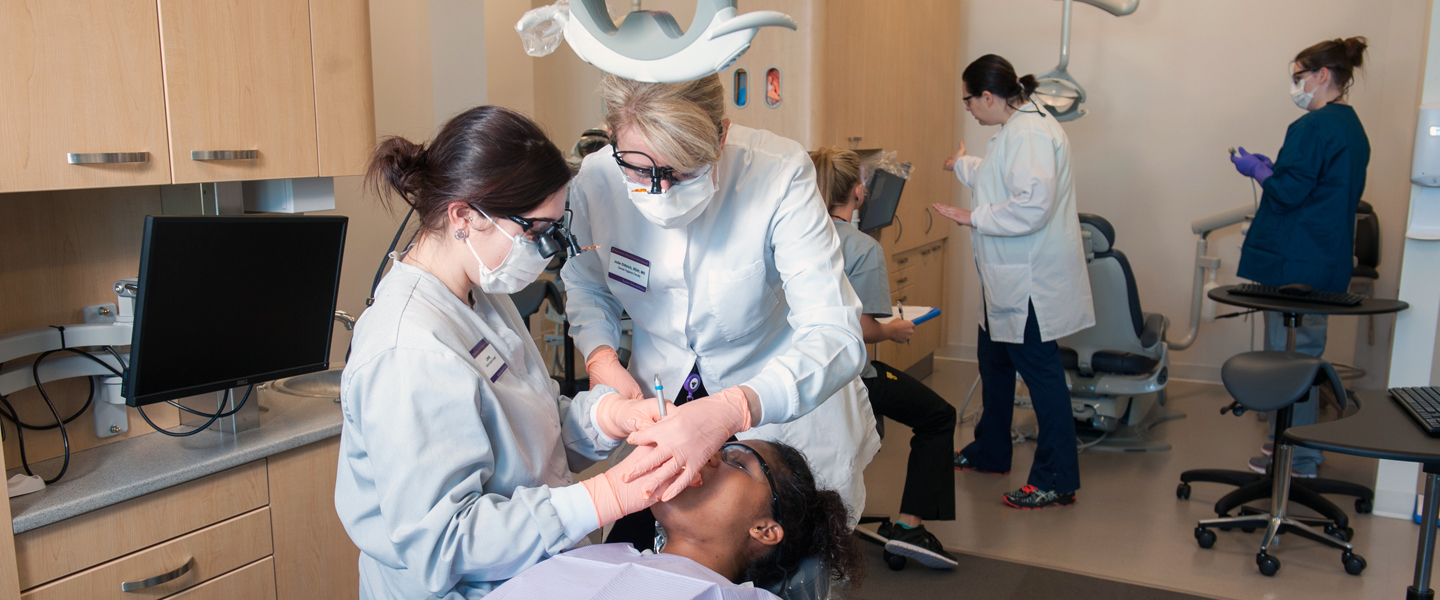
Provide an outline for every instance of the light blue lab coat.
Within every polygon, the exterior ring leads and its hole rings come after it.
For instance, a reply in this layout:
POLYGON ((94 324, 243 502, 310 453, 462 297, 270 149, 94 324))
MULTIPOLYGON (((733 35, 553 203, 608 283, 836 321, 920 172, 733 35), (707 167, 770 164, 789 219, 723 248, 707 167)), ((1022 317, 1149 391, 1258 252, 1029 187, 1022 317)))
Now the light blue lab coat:
POLYGON ((603 386, 572 399, 561 396, 510 297, 474 291, 474 308, 465 305, 429 272, 398 262, 377 289, 376 300, 355 327, 352 355, 342 375, 341 393, 344 418, 336 490, 336 508, 343 525, 362 552, 359 563, 361 598, 478 598, 525 569, 572 546, 597 526, 593 502, 571 475, 605 456, 619 443, 601 434, 593 417, 595 401, 614 390, 603 386), (497 356, 481 345, 492 344, 503 364, 481 362, 497 356))

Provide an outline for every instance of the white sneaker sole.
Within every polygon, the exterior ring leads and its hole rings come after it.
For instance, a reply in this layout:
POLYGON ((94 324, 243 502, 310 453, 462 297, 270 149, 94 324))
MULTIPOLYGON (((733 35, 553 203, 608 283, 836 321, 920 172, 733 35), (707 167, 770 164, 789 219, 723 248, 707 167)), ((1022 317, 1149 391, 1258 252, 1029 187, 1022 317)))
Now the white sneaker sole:
POLYGON ((913 559, 928 567, 935 569, 953 569, 958 566, 958 562, 912 544, 891 540, 885 544, 885 550, 893 554, 913 559))

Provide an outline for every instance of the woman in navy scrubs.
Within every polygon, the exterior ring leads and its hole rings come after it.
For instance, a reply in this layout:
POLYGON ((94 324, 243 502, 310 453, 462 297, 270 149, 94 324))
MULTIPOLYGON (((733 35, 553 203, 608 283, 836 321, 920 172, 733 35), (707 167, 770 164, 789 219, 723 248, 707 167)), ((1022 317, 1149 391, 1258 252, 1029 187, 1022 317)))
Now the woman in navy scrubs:
MULTIPOLYGON (((1367 43, 1363 37, 1322 41, 1300 52, 1293 61, 1291 97, 1306 113, 1290 125, 1276 161, 1241 150, 1231 159, 1240 173, 1253 178, 1264 188, 1260 204, 1243 246, 1237 275, 1267 285, 1307 284, 1315 290, 1346 292, 1352 273, 1356 208, 1363 193, 1370 154, 1368 139, 1355 110, 1346 103, 1346 94, 1353 81, 1354 70, 1361 67, 1367 43)), ((1324 352, 1327 322, 1325 315, 1305 315, 1297 331, 1296 351, 1319 357, 1324 352)), ((1296 448, 1292 470, 1297 477, 1315 477, 1323 456, 1319 450, 1296 448)), ((1266 350, 1285 350, 1287 333, 1279 313, 1266 311, 1266 350)), ((1296 426, 1318 421, 1317 402, 1296 403, 1293 417, 1296 426)), ((1251 469, 1264 473, 1270 461, 1270 444, 1264 446, 1265 455, 1250 459, 1251 469)))

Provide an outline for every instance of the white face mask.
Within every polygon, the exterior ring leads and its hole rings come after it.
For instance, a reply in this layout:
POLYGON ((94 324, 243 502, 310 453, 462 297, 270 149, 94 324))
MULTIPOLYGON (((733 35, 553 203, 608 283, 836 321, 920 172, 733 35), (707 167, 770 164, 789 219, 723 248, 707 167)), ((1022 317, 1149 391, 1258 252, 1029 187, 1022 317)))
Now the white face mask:
POLYGON ((709 173, 686 182, 671 185, 668 190, 659 194, 652 194, 646 189, 630 181, 622 172, 621 177, 630 199, 645 218, 657 226, 667 229, 682 227, 688 224, 701 214, 716 192, 715 177, 715 168, 711 168, 709 173))
POLYGON ((515 293, 537 280, 550 260, 539 255, 537 244, 521 236, 512 236, 502 228, 489 215, 480 212, 497 230, 511 240, 511 247, 499 266, 492 270, 486 267, 471 243, 468 234, 463 240, 479 265, 477 282, 486 293, 510 294, 515 293))
POLYGON ((1314 92, 1306 92, 1304 89, 1310 77, 1306 77, 1297 82, 1292 82, 1292 86, 1290 90, 1291 97, 1295 104, 1302 109, 1308 110, 1314 96, 1314 92))

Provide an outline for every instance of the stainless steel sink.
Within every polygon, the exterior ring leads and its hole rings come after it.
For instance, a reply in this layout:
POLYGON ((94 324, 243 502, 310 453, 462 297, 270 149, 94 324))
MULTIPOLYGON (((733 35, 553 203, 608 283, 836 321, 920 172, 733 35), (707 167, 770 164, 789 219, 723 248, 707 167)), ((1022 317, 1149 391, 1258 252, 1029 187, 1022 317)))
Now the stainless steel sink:
POLYGON ((341 369, 332 369, 293 377, 276 381, 273 385, 274 390, 279 393, 295 396, 321 398, 333 398, 338 400, 340 388, 341 369))

